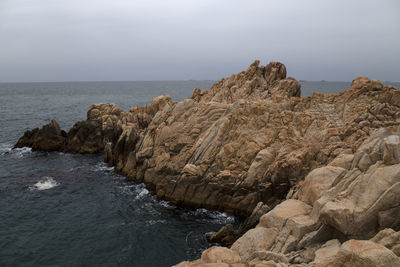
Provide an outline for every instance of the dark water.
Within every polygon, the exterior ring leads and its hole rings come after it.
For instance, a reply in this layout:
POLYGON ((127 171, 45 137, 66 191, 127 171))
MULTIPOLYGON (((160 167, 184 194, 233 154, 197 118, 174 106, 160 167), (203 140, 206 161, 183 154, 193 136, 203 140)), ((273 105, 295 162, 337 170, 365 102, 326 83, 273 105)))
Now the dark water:
MULTIPOLYGON (((64 129, 69 129, 76 121, 85 119, 87 110, 91 103, 106 102, 114 102, 126 110, 135 105, 150 104, 152 97, 165 93, 169 93, 176 102, 190 96, 195 87, 206 89, 212 85, 211 81, 165 81, 163 82, 89 82, 0 84, 0 266, 168 266, 183 260, 198 258, 201 251, 209 246, 205 237, 205 233, 219 229, 223 224, 235 222, 235 218, 222 213, 206 211, 202 209, 191 211, 172 207, 167 202, 159 201, 149 194, 144 186, 126 182, 124 178, 114 173, 112 168, 108 167, 102 163, 102 155, 74 155, 59 153, 32 152, 26 148, 11 150, 12 146, 25 130, 41 126, 55 117, 64 129)), ((351 83, 313 82, 302 82, 303 96, 311 95, 313 91, 326 92, 336 92, 346 90, 351 83)))
POLYGON ((0 266, 168 266, 183 260, 197 258, 208 245, 204 234, 218 229, 224 224, 234 222, 234 218, 224 214, 200 209, 192 211, 172 207, 166 202, 158 201, 148 193, 144 186, 126 182, 123 177, 114 173, 112 169, 102 163, 102 155, 74 155, 59 153, 32 152, 27 148, 11 150, 12 146, 25 130, 43 125, 53 117, 57 118, 63 128, 70 128, 74 122, 85 118, 87 109, 90 104, 100 102, 115 102, 126 110, 135 105, 151 103, 151 98, 168 92, 174 100, 181 100, 191 95, 193 88, 198 87, 205 89, 211 87, 212 81, 185 81, 183 82, 126 82, 104 83, 52 83, 0 84, 0 262, 0 266))

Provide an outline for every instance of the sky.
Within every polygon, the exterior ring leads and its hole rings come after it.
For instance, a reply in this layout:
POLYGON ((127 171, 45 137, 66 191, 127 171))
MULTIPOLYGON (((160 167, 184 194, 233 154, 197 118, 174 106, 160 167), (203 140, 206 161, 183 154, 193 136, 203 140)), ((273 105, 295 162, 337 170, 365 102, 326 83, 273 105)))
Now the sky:
POLYGON ((264 65, 271 61, 279 61, 286 64, 288 75, 300 80, 325 80, 350 81, 357 76, 364 75, 381 80, 400 81, 400 0, 353 0, 316 1, 299 0, 105 0, 0 0, 0 82, 61 81, 170 80, 207 79, 216 80, 244 70, 257 58, 264 65))

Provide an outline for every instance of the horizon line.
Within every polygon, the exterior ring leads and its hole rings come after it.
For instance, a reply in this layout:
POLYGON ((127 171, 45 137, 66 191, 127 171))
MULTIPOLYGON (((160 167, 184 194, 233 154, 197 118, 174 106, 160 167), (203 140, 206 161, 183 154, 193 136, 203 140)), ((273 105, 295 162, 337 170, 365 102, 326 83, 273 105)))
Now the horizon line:
MULTIPOLYGON (((83 83, 104 82, 110 82, 108 83, 115 82, 163 82, 184 81, 211 81, 216 82, 220 80, 208 79, 156 79, 154 80, 73 80, 67 81, 69 80, 53 81, 0 81, 0 84, 16 84, 37 83, 83 83)), ((297 81, 302 82, 352 82, 352 80, 348 81, 344 80, 314 80, 296 79, 297 81)), ((400 83, 400 81, 380 80, 381 82, 386 83, 400 83)))

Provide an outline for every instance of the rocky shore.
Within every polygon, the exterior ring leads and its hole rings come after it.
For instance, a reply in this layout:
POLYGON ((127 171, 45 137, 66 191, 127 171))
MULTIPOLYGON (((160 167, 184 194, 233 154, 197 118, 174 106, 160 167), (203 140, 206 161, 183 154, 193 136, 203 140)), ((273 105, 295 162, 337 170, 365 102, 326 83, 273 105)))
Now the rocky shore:
POLYGON ((104 159, 129 179, 146 184, 158 197, 182 206, 214 209, 249 217, 238 230, 229 225, 211 236, 212 240, 233 245, 229 248, 213 247, 205 251, 200 259, 191 263, 183 262, 180 266, 400 266, 400 220, 400 90, 366 77, 356 77, 347 91, 337 94, 314 94, 307 98, 301 98, 300 83, 293 78, 286 78, 286 67, 277 61, 261 67, 256 60, 247 70, 220 80, 208 90, 195 89, 192 97, 180 102, 173 102, 167 94, 154 98, 151 105, 134 107, 126 113, 114 104, 94 104, 88 109, 87 120, 76 123, 69 132, 62 131, 55 119, 40 129, 28 130, 19 140, 15 147, 31 146, 33 150, 60 151, 74 153, 94 153, 104 151, 104 159))

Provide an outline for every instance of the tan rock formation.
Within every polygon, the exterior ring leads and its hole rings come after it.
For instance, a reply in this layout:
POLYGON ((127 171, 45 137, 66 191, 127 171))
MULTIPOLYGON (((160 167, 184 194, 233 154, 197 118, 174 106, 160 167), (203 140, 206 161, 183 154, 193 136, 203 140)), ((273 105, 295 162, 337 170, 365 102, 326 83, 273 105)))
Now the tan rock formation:
MULTIPOLYGON (((356 77, 347 91, 337 94, 314 94, 307 98, 300 98, 300 85, 294 78, 286 78, 286 67, 277 61, 261 67, 257 60, 247 70, 220 80, 208 90, 195 89, 191 98, 175 103, 166 95, 155 98, 151 105, 134 107, 126 113, 113 104, 98 104, 90 106, 86 121, 76 123, 68 134, 63 134, 54 122, 40 130, 27 131, 16 146, 27 145, 37 149, 87 153, 104 150, 105 161, 116 166, 117 170, 136 182, 145 182, 157 196, 185 206, 210 208, 248 216, 260 201, 268 207, 268 213, 262 216, 257 227, 248 231, 234 243, 228 253, 237 253, 242 262, 254 266, 275 266, 288 264, 309 264, 316 258, 322 262, 327 259, 339 264, 351 264, 342 259, 350 256, 359 259, 354 264, 361 262, 375 263, 375 255, 385 256, 396 261, 385 246, 397 247, 397 241, 383 241, 382 245, 369 241, 358 243, 348 239, 369 239, 385 228, 400 230, 400 138, 398 130, 400 122, 400 90, 366 77, 356 77), (347 243, 340 246, 336 256, 330 255, 320 247, 332 238, 347 243), (359 244, 367 249, 356 250, 353 244, 359 244), (368 254, 369 247, 375 254, 368 254)), ((237 263, 225 262, 205 262, 201 259, 196 263, 227 265, 237 263)), ((327 245, 337 248, 337 243, 327 245)), ((233 231, 226 228, 225 234, 233 231)))
MULTIPOLYGON (((335 95, 316 94, 307 98, 300 98, 300 84, 292 78, 286 78, 286 67, 277 61, 260 67, 257 60, 247 70, 223 79, 213 85, 208 91, 195 89, 191 98, 176 104, 166 95, 155 98, 151 105, 134 107, 126 113, 113 104, 98 104, 90 106, 86 121, 77 123, 67 135, 66 144, 60 150, 69 152, 92 153, 105 149, 105 162, 114 164, 117 170, 127 175, 129 179, 148 184, 158 196, 182 205, 211 208, 248 216, 259 201, 269 205, 285 197, 287 192, 312 170, 325 165, 341 154, 331 166, 349 170, 354 152, 376 127, 397 125, 400 121, 400 91, 394 87, 384 86, 380 81, 357 77, 348 91, 335 95)), ((398 140, 391 139, 386 142, 385 161, 393 163, 399 161, 398 140)), ((374 160, 360 154, 356 160, 359 168, 369 164, 369 160, 374 160)))
POLYGON ((400 266, 400 232, 395 232, 400 230, 400 192, 398 188, 400 184, 400 165, 395 156, 398 150, 396 141, 400 136, 398 129, 394 128, 379 128, 357 149, 352 157, 347 154, 340 154, 332 162, 345 162, 346 168, 335 166, 331 163, 324 167, 315 169, 308 174, 303 182, 298 185, 299 190, 291 196, 295 199, 287 199, 262 216, 257 227, 248 231, 233 244, 231 249, 239 254, 243 263, 252 266, 259 264, 279 264, 285 266, 295 266, 300 264, 310 266, 400 266), (388 154, 392 155, 390 160, 386 160, 388 154), (390 226, 394 229, 384 229, 390 226))

